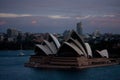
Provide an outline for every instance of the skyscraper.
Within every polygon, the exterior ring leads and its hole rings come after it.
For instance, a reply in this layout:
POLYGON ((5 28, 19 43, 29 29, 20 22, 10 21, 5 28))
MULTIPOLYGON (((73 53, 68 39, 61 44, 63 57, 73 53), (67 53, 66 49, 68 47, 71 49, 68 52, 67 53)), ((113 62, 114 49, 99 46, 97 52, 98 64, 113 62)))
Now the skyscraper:
POLYGON ((7 33, 8 37, 13 37, 18 36, 18 30, 9 28, 8 30, 7 28, 7 33))
POLYGON ((93 33, 93 36, 96 37, 100 37, 101 34, 99 30, 95 30, 93 33))
POLYGON ((80 35, 84 34, 81 32, 83 31, 82 28, 82 22, 81 22, 77 23, 77 25, 76 30, 79 35, 80 35))

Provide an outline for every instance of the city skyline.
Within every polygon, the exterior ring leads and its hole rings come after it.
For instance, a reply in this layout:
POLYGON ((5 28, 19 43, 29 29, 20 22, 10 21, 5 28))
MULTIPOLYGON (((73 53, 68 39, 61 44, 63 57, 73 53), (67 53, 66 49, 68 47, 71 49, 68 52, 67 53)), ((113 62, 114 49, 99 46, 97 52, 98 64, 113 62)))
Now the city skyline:
POLYGON ((27 32, 44 32, 57 33, 55 32, 62 33, 64 30, 69 29, 75 29, 76 27, 76 23, 81 22, 82 22, 83 29, 83 33, 90 33, 96 31, 94 30, 98 30, 103 33, 109 32, 110 33, 116 33, 120 34, 119 29, 120 31, 120 1, 118 0, 76 0, 33 0, 27 0, 23 1, 17 0, 0 0, 0 32, 2 32, 6 30, 8 28, 15 28, 22 31, 27 32))

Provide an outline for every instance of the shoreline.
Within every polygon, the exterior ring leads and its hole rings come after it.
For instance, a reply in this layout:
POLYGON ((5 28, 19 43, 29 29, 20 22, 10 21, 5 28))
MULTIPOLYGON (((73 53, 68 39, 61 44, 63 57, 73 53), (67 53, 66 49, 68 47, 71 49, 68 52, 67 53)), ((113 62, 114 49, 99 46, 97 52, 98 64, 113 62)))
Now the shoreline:
POLYGON ((40 68, 41 69, 79 69, 77 70, 90 68, 102 67, 115 65, 119 65, 119 63, 114 63, 112 64, 106 64, 102 65, 104 64, 98 65, 90 65, 77 67, 69 66, 60 66, 46 65, 42 65, 36 66, 38 65, 34 66, 33 66, 29 64, 25 64, 25 67, 40 68))
POLYGON ((100 58, 90 59, 82 58, 82 59, 78 57, 77 58, 75 57, 70 58, 72 57, 65 58, 61 57, 54 57, 50 58, 42 57, 41 58, 45 58, 40 60, 40 58, 41 57, 33 58, 35 57, 31 57, 29 62, 25 63, 25 65, 23 66, 28 67, 38 68, 47 69, 83 69, 97 67, 107 66, 116 65, 120 64, 120 58, 115 59, 111 58, 107 59, 109 58, 100 58), (49 62, 44 62, 47 60, 49 62))

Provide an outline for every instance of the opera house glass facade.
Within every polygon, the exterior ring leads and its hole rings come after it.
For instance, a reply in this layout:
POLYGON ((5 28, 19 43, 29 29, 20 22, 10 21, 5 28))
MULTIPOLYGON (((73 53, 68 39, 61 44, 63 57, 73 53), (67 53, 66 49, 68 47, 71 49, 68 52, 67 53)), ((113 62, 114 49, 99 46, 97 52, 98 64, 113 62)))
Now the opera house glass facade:
POLYGON ((97 49, 97 54, 98 54, 102 57, 98 58, 93 57, 92 51, 90 46, 89 43, 85 43, 83 39, 76 31, 72 30, 69 34, 64 42, 63 41, 61 45, 58 40, 54 35, 50 34, 49 35, 47 40, 45 40, 40 44, 36 44, 35 50, 35 54, 30 56, 29 61, 26 63, 25 64, 26 67, 44 68, 52 68, 69 69, 74 69, 72 68, 78 69, 87 68, 91 67, 104 66, 116 64, 119 64, 119 61, 116 59, 109 58, 109 54, 108 54, 107 50, 98 51, 97 49))

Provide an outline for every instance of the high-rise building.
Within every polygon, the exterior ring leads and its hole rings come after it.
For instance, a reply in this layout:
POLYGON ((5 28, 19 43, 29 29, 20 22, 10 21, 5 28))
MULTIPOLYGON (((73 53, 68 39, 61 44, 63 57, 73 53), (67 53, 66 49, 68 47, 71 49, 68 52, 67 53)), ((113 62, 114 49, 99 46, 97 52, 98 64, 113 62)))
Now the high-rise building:
POLYGON ((70 30, 65 30, 63 33, 63 39, 66 40, 67 39, 69 34, 70 34, 70 30))
POLYGON ((93 36, 96 37, 100 37, 101 34, 99 30, 95 30, 95 32, 93 32, 93 36))
POLYGON ((82 22, 81 22, 77 23, 77 25, 76 30, 79 35, 80 35, 84 34, 81 32, 83 31, 82 28, 82 22))
POLYGON ((3 41, 4 39, 4 34, 0 33, 0 41, 3 41))
POLYGON ((8 37, 13 37, 18 36, 19 31, 15 29, 9 29, 11 28, 7 29, 7 33, 8 37))

